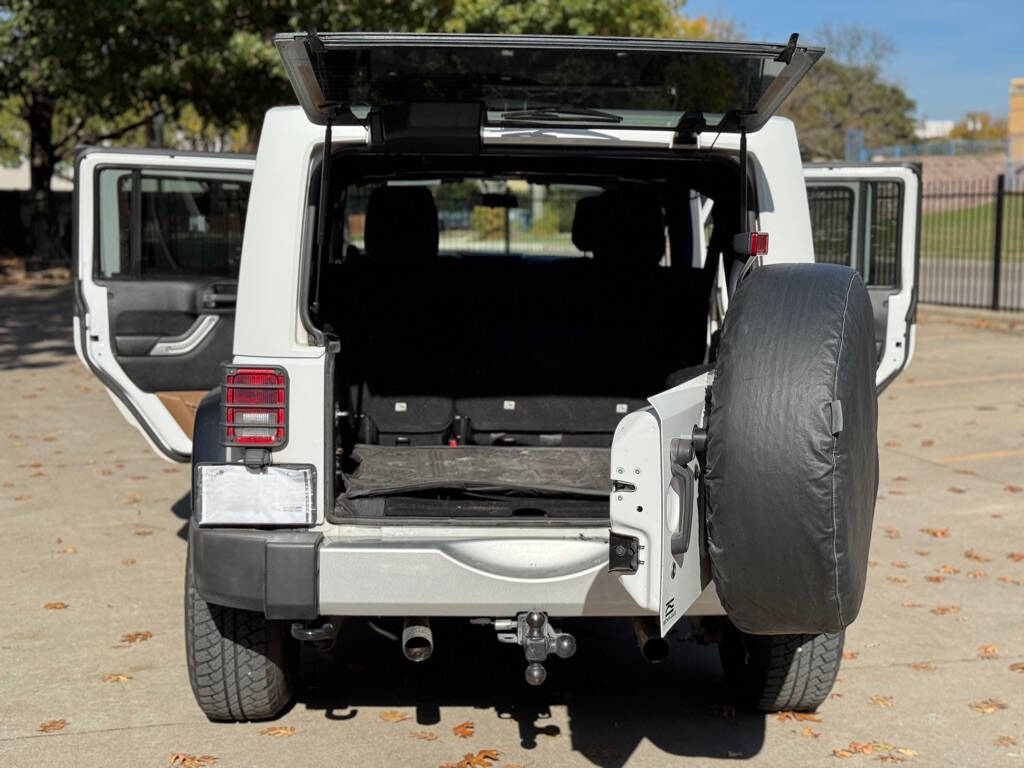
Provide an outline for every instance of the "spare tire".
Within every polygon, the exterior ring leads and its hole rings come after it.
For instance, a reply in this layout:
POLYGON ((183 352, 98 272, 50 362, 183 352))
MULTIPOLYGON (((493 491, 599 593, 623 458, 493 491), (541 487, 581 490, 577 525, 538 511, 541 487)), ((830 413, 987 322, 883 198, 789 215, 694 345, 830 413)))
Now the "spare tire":
POLYGON ((713 578, 726 614, 739 629, 752 634, 800 634, 839 633, 856 618, 863 597, 878 476, 874 325, 871 301, 859 275, 848 267, 825 264, 784 264, 761 267, 750 273, 738 287, 725 318, 711 392, 705 474, 707 544, 713 578))

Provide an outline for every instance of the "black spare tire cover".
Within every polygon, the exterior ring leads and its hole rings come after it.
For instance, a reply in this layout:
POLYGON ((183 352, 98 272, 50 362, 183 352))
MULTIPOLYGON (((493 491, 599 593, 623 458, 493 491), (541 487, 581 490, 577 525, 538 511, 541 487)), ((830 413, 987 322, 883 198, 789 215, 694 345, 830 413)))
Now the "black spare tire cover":
POLYGON ((707 542, 714 580, 722 604, 733 623, 747 633, 762 634, 839 632, 856 618, 863 596, 878 475, 874 324, 871 301, 859 275, 849 267, 825 264, 781 264, 755 269, 740 285, 731 302, 724 323, 712 389, 706 460, 707 542))

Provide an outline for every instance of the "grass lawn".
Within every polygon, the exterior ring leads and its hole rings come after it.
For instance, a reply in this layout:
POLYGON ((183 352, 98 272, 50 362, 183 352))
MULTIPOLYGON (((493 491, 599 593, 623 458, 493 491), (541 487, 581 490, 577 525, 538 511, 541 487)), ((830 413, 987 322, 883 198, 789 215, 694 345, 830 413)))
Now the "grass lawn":
MULTIPOLYGON (((921 235, 921 258, 960 258, 988 260, 992 258, 995 220, 995 202, 987 202, 977 205, 958 209, 923 213, 921 235)), ((1006 195, 1004 202, 1003 237, 1003 260, 1024 261, 1024 194, 1006 195)))

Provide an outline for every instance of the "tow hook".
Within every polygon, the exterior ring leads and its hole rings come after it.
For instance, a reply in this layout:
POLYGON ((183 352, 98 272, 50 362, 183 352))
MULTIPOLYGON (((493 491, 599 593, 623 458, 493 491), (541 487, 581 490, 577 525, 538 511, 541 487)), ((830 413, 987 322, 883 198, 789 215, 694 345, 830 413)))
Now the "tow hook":
POLYGON ((547 674, 543 663, 551 653, 565 660, 574 655, 577 649, 577 642, 574 636, 568 633, 560 633, 551 626, 546 613, 539 611, 519 613, 515 619, 499 619, 494 622, 494 626, 498 633, 497 637, 500 642, 517 644, 523 647, 525 657, 528 663, 525 672, 526 681, 531 685, 536 686, 544 682, 547 674))

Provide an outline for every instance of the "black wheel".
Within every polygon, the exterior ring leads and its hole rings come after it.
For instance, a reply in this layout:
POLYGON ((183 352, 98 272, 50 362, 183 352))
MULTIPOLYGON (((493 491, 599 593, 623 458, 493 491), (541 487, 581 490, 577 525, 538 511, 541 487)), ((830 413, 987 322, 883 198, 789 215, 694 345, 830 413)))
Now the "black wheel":
POLYGON ((743 704, 765 712, 788 711, 815 711, 828 696, 834 683, 841 660, 845 633, 808 635, 787 634, 762 636, 744 633, 730 625, 724 629, 719 645, 720 656, 727 679, 736 692, 743 704))
POLYGON ((209 719, 221 721, 246 721, 273 718, 285 708, 291 699, 298 660, 298 642, 291 638, 285 623, 267 620, 262 614, 208 603, 200 597, 194 586, 191 559, 186 564, 185 616, 186 654, 191 687, 198 705, 209 719))

